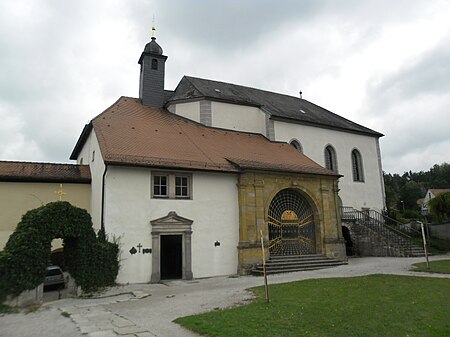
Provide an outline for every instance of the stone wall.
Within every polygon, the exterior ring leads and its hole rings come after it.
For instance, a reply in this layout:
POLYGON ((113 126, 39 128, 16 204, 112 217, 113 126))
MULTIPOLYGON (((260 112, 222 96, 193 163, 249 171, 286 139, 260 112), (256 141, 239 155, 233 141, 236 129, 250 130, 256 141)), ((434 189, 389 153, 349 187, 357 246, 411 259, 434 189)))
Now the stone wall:
POLYGON ((350 232, 351 239, 353 244, 353 254, 357 256, 397 256, 401 255, 398 250, 390 245, 383 236, 356 222, 347 222, 342 224, 348 228, 349 228, 350 232))
POLYGON ((450 223, 446 224, 438 225, 428 225, 428 229, 429 227, 431 237, 440 239, 445 240, 450 240, 450 223))
POLYGON ((34 289, 23 291, 19 296, 14 296, 8 295, 4 304, 13 307, 20 307, 20 308, 29 306, 34 305, 38 305, 42 304, 43 300, 43 284, 41 284, 34 289))

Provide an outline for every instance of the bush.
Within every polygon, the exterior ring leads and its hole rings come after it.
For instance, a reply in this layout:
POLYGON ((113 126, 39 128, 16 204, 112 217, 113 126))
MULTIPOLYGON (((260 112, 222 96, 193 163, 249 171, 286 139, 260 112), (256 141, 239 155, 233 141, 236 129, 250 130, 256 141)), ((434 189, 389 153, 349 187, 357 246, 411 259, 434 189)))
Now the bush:
POLYGON ((28 212, 23 216, 15 231, 10 237, 5 247, 4 251, 0 252, 0 304, 8 294, 19 295, 22 291, 34 288, 44 281, 45 272, 51 253, 51 241, 55 238, 64 238, 64 257, 67 269, 80 287, 85 291, 92 291, 113 284, 117 275, 119 267, 118 256, 119 249, 118 244, 106 241, 106 235, 102 235, 98 239, 93 229, 91 218, 87 211, 76 207, 67 202, 60 201, 48 204, 28 212))
POLYGON ((413 210, 408 210, 408 209, 401 215, 405 218, 410 219, 421 219, 422 217, 422 216, 419 211, 413 210))

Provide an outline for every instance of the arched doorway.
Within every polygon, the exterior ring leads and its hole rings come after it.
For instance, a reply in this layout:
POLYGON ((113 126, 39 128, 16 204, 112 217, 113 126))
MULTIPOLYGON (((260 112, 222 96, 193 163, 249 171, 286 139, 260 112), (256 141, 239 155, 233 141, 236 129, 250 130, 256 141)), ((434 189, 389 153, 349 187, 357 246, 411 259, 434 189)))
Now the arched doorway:
POLYGON ((342 226, 342 234, 345 241, 346 253, 347 256, 352 256, 354 255, 353 248, 353 242, 351 238, 351 236, 350 229, 346 226, 342 226))
POLYGON ((273 199, 269 207, 268 212, 269 250, 271 255, 299 255, 312 254, 316 253, 315 228, 314 213, 310 203, 299 191, 292 189, 286 189, 279 192, 273 199))

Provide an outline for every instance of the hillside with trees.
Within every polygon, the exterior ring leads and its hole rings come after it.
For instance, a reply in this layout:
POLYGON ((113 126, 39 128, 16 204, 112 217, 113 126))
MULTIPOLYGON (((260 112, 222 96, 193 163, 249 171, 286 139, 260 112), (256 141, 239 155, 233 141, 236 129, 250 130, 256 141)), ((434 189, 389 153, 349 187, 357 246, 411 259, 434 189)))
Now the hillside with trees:
POLYGON ((384 172, 384 180, 386 192, 386 201, 388 212, 391 217, 398 218, 421 219, 420 208, 416 200, 424 198, 425 194, 428 189, 446 189, 450 188, 450 164, 444 163, 434 165, 429 171, 411 172, 404 172, 403 175, 388 173, 384 172))

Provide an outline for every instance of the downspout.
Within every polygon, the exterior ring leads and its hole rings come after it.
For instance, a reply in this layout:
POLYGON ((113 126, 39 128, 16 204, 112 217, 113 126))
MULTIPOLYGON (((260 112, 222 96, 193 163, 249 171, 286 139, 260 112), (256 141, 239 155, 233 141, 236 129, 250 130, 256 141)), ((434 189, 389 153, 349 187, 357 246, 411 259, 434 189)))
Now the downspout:
POLYGON ((105 163, 105 168, 102 177, 102 185, 101 204, 101 228, 105 233, 104 216, 105 198, 105 182, 107 171, 108 166, 105 163))

